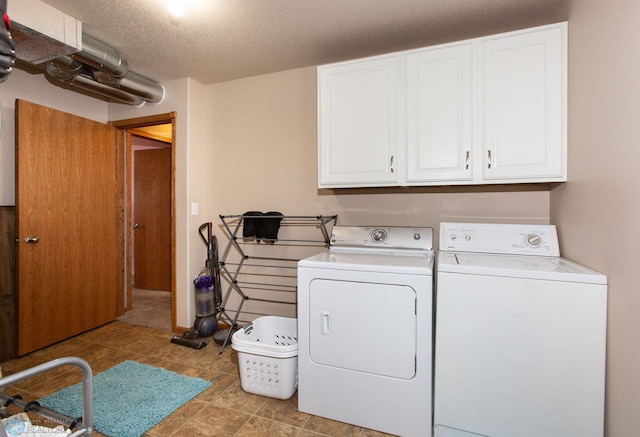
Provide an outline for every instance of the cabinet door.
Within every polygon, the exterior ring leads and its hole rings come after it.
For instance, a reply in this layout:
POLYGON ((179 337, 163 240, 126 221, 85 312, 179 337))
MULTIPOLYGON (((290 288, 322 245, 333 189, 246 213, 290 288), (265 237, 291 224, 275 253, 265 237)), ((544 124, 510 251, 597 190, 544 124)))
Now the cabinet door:
POLYGON ((394 185, 398 179, 395 166, 397 143, 398 75, 400 55, 393 55, 370 58, 325 66, 318 68, 318 133, 319 187, 336 187, 394 185))
POLYGON ((472 87, 472 43, 466 43, 439 48, 408 52, 405 57, 407 92, 407 151, 406 171, 408 183, 418 183, 427 181, 468 180, 472 178, 471 164, 472 154, 472 103, 471 99, 472 87))
POLYGON ((483 180, 516 179, 520 182, 553 181, 566 181, 566 23, 552 27, 487 39, 482 42, 482 91, 483 107, 481 114, 483 161, 483 180))

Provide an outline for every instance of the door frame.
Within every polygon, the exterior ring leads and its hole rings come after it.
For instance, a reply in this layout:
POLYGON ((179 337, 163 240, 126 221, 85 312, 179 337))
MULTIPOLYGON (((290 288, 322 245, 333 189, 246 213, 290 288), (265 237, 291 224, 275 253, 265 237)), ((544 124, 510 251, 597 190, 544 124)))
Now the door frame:
POLYGON ((118 297, 117 316, 123 315, 125 311, 131 308, 132 294, 132 278, 130 270, 132 262, 132 225, 131 209, 132 187, 131 181, 133 157, 133 149, 131 145, 131 129, 162 124, 172 124, 171 161, 171 198, 170 217, 171 223, 170 227, 171 279, 170 289, 171 297, 171 318, 172 332, 176 329, 176 233, 175 171, 176 165, 176 126, 177 116, 176 112, 112 121, 108 122, 118 130, 118 174, 123 176, 119 178, 118 192, 122 194, 118 198, 124 213, 120 225, 120 235, 121 253, 125 254, 122 261, 122 268, 125 283, 124 294, 118 297))

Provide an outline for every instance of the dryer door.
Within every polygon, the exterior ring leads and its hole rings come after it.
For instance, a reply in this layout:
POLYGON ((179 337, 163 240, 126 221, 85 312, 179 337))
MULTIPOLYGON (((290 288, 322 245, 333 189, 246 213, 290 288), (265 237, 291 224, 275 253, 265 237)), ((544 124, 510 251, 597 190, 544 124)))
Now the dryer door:
POLYGON ((309 352, 311 360, 318 364, 403 379, 412 379, 416 374, 416 291, 408 286, 322 279, 311 280, 309 292, 309 352))

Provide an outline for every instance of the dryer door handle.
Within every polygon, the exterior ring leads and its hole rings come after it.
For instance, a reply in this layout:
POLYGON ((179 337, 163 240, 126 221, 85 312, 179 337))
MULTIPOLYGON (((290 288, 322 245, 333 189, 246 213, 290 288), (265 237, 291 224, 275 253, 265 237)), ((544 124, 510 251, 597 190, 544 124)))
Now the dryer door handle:
POLYGON ((321 312, 321 334, 324 335, 330 335, 331 333, 330 312, 325 310, 321 312))

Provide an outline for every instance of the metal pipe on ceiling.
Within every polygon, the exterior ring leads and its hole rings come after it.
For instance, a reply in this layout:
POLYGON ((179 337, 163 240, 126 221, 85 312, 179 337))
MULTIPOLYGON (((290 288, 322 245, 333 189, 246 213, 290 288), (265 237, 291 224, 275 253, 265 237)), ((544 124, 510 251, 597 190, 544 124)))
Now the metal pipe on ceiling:
POLYGON ((146 101, 152 103, 159 103, 164 99, 165 91, 163 86, 131 71, 129 71, 120 79, 117 88, 123 91, 140 97, 146 101))
POLYGON ((146 102, 159 103, 164 99, 165 91, 162 85, 128 70, 128 63, 118 51, 102 43, 87 35, 83 34, 83 46, 82 51, 50 61, 45 64, 45 72, 50 77, 71 86, 75 86, 89 92, 94 93, 111 100, 132 105, 140 106, 146 102))
POLYGON ((67 56, 45 63, 45 72, 48 77, 63 84, 68 85, 71 89, 76 88, 95 94, 115 102, 120 103, 137 106, 143 105, 145 100, 138 96, 134 95, 95 81, 94 79, 82 74, 84 64, 67 56))
POLYGON ((118 51, 104 44, 85 34, 82 34, 82 51, 71 55, 71 57, 95 68, 109 77, 113 79, 120 79, 128 72, 128 64, 118 51))

